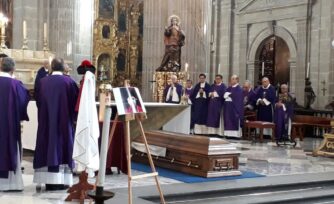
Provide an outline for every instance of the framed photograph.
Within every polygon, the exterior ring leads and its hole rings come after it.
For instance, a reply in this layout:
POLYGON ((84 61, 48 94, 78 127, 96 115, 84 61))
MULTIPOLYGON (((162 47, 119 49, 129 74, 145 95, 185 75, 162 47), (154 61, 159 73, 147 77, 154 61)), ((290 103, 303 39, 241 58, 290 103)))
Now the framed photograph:
POLYGON ((122 115, 138 113, 146 113, 146 110, 143 104, 143 102, 139 91, 138 88, 134 87, 128 87, 130 88, 123 87, 119 87, 121 88, 114 88, 113 91, 117 108, 118 115, 122 115))

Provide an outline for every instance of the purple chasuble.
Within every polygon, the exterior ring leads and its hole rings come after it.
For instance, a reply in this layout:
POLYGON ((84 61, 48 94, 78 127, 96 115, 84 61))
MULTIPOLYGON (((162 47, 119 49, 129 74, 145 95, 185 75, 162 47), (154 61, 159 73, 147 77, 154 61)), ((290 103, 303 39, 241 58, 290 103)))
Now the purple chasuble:
POLYGON ((194 124, 205 125, 206 125, 207 121, 208 109, 208 100, 210 89, 210 85, 207 83, 205 83, 203 88, 200 87, 201 84, 199 82, 194 88, 194 89, 190 97, 191 100, 194 108, 193 116, 194 122, 194 124), (206 97, 203 96, 205 95, 199 94, 200 89, 203 89, 204 93, 205 93, 206 97))
POLYGON ((222 83, 219 85, 213 84, 211 87, 210 92, 217 92, 218 96, 219 97, 213 97, 209 98, 208 110, 207 125, 208 127, 219 128, 220 125, 221 111, 223 107, 224 99, 223 97, 226 89, 226 87, 224 83, 222 83))
POLYGON ((276 99, 276 93, 275 88, 271 85, 268 86, 270 87, 264 88, 262 86, 258 89, 256 97, 256 101, 258 101, 258 99, 266 99, 271 103, 268 105, 263 105, 259 103, 257 105, 257 110, 258 108, 257 115, 257 120, 262 121, 273 122, 273 110, 276 99))
POLYGON ((62 75, 52 75, 42 79, 40 82, 40 91, 38 99, 40 116, 38 119, 38 123, 37 138, 33 164, 34 169, 45 167, 48 167, 48 172, 59 172, 59 165, 66 164, 69 168, 73 169, 74 165, 72 158, 74 134, 75 107, 78 94, 78 88, 75 82, 70 77, 62 75))
POLYGON ((248 107, 252 107, 254 110, 256 103, 256 94, 254 90, 252 89, 248 91, 243 93, 244 94, 244 98, 243 103, 244 101, 244 107, 248 109, 250 108, 248 107))
POLYGON ((231 101, 225 100, 224 105, 224 131, 238 131, 241 126, 242 128, 243 124, 244 115, 243 96, 243 92, 242 88, 238 85, 234 87, 230 86, 229 86, 226 91, 232 93, 228 96, 233 100, 231 101))
POLYGON ((186 93, 184 94, 188 97, 188 101, 190 105, 191 103, 191 116, 190 129, 193 129, 194 127, 194 107, 190 99, 190 97, 193 91, 193 88, 186 88, 184 92, 186 93))
POLYGON ((294 107, 294 100, 293 98, 289 93, 287 97, 285 97, 281 94, 280 93, 279 100, 284 104, 285 107, 285 111, 283 107, 281 107, 275 106, 274 121, 274 122, 276 125, 276 130, 275 135, 278 140, 282 138, 283 136, 287 137, 289 133, 288 131, 289 129, 289 120, 292 119, 293 115, 294 107))
POLYGON ((0 142, 1 146, 0 151, 0 178, 8 178, 9 171, 16 171, 17 167, 18 157, 21 147, 21 128, 20 121, 24 120, 28 121, 29 119, 27 113, 27 106, 30 99, 28 91, 19 80, 13 79, 9 77, 0 76, 0 111, 1 115, 0 120, 0 142))

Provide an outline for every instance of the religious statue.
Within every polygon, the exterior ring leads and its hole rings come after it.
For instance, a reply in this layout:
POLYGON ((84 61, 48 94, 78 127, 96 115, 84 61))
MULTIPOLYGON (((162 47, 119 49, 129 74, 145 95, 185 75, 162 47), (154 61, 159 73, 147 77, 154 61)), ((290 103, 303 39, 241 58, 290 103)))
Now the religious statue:
POLYGON ((316 96, 311 85, 311 80, 310 82, 309 78, 306 78, 305 85, 305 90, 304 88, 305 94, 305 109, 311 109, 311 105, 314 103, 316 96))
POLYGON ((171 24, 169 27, 165 27, 164 38, 165 49, 165 53, 162 62, 160 66, 156 71, 171 72, 179 72, 181 68, 181 47, 184 46, 185 42, 185 35, 183 31, 181 30, 180 25, 180 20, 178 16, 174 15, 172 15, 169 19, 171 24))

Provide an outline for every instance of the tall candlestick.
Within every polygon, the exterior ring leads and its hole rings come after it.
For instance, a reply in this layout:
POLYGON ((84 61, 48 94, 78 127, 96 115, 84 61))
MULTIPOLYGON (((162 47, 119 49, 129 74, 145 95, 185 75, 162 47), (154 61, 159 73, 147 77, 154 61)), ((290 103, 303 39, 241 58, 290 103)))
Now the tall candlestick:
POLYGON ((43 31, 45 32, 43 32, 44 36, 44 40, 48 39, 47 38, 47 23, 44 23, 43 29, 44 27, 43 31))
POLYGON ((307 78, 309 78, 310 74, 310 62, 308 62, 307 67, 306 79, 307 78))
POLYGON ((27 39, 27 25, 25 19, 23 22, 23 39, 27 39))
POLYGON ((264 76, 264 72, 265 64, 266 63, 262 62, 262 76, 264 76))

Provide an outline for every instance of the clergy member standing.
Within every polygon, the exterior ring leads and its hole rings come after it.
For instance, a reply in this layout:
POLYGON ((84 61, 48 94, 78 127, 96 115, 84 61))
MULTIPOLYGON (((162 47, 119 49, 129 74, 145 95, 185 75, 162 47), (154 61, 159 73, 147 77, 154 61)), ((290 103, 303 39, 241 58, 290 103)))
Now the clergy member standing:
POLYGON ((232 75, 230 81, 230 85, 226 90, 225 94, 224 95, 225 102, 224 103, 224 135, 227 137, 231 138, 240 139, 242 135, 242 131, 241 129, 243 125, 244 114, 243 97, 243 89, 240 87, 239 82, 239 77, 236 75, 232 75))
POLYGON ((279 94, 278 101, 275 105, 274 122, 276 126, 275 132, 276 140, 281 140, 284 138, 288 138, 289 135, 290 137, 291 129, 291 123, 293 115, 294 98, 288 93, 288 87, 286 84, 282 84, 280 88, 281 89, 281 93, 279 94))
POLYGON ((176 75, 172 75, 171 78, 171 83, 167 86, 166 87, 164 91, 164 96, 166 104, 167 103, 172 103, 179 104, 181 100, 182 90, 183 89, 182 85, 179 84, 177 80, 177 76, 176 75))
POLYGON ((252 88, 251 82, 248 80, 247 79, 244 83, 243 88, 244 97, 243 99, 244 105, 244 109, 246 110, 250 110, 250 111, 255 109, 255 103, 256 94, 254 90, 252 88))
POLYGON ((224 132, 223 107, 224 100, 223 96, 224 96, 226 90, 226 86, 225 85, 222 81, 223 80, 223 76, 219 74, 215 76, 215 80, 213 85, 212 85, 209 93, 208 114, 207 120, 208 134, 210 135, 214 135, 223 136, 224 132))
POLYGON ((0 141, 1 145, 0 152, 0 191, 20 191, 24 189, 21 168, 21 128, 20 121, 29 120, 27 113, 27 107, 29 100, 29 94, 27 89, 23 86, 22 82, 12 78, 11 74, 15 69, 15 61, 11 58, 6 57, 1 60, 0 77, 0 111, 1 115, 0 120, 0 141))
MULTIPOLYGON (((267 77, 263 77, 262 82, 262 86, 259 87, 257 91, 256 97, 257 115, 257 120, 260 121, 273 122, 274 105, 276 100, 276 93, 275 88, 271 85, 269 80, 267 77)), ((272 135, 271 129, 264 129, 263 133, 265 134, 263 135, 272 135)))
POLYGON ((72 171, 74 167, 74 163, 72 157, 73 153, 74 133, 75 107, 78 94, 78 88, 75 82, 69 77, 63 75, 64 69, 64 60, 57 58, 52 60, 51 66, 52 72, 50 76, 43 78, 40 82, 40 91, 38 99, 40 116, 38 119, 38 125, 36 145, 34 157, 33 166, 35 171, 34 176, 34 183, 41 184, 46 184, 46 190, 59 190, 66 189, 68 185, 72 185, 73 181, 72 171))
POLYGON ((96 87, 95 78, 95 74, 90 71, 86 71, 84 77, 84 81, 81 88, 81 92, 77 124, 76 126, 74 147, 73 152, 73 158, 75 161, 76 167, 76 171, 80 172, 85 171, 92 177, 94 176, 94 172, 99 169, 99 148, 98 144, 99 132, 99 124, 97 111, 95 99, 95 91, 96 87))
POLYGON ((193 134, 194 124, 194 107, 191 101, 190 97, 193 91, 192 81, 188 79, 186 82, 186 86, 184 91, 184 95, 187 99, 188 103, 188 105, 191 105, 191 113, 190 130, 190 134, 193 134))
POLYGON ((206 123, 207 125, 208 109, 208 102, 209 98, 210 86, 206 81, 206 75, 204 74, 200 74, 199 77, 199 83, 195 86, 190 98, 194 107, 194 134, 207 134, 207 128, 206 123))
MULTIPOLYGON (((49 65, 50 67, 49 63, 51 63, 47 60, 44 60, 43 65, 44 66, 40 68, 37 72, 34 85, 34 96, 36 101, 38 101, 37 99, 40 89, 40 83, 41 79, 47 76, 48 76, 49 72, 49 65)), ((39 106, 38 102, 37 104, 36 103, 37 107, 39 106)))

